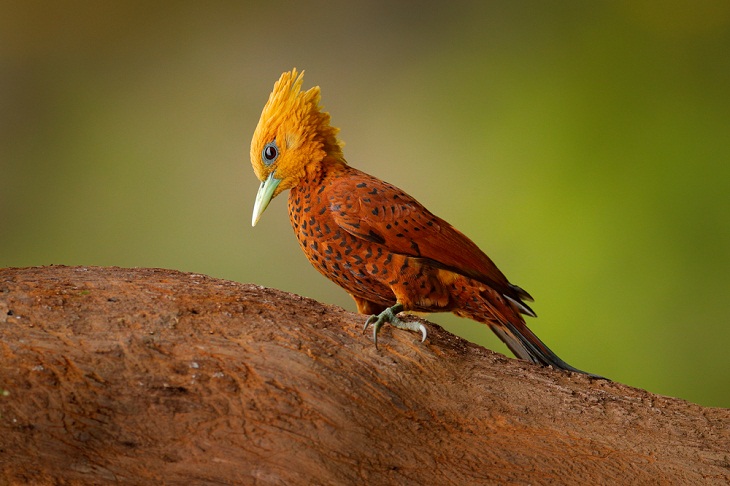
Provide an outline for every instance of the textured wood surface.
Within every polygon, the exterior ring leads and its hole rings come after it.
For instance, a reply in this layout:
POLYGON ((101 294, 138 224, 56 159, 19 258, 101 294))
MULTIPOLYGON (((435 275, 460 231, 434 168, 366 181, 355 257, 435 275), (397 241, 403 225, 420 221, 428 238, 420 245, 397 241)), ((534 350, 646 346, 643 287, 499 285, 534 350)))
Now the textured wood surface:
POLYGON ((633 484, 727 484, 730 479, 730 410, 707 408, 614 383, 528 364, 475 346, 429 323, 429 339, 421 345, 417 334, 383 328, 378 352, 361 330, 364 317, 284 292, 169 270, 53 266, 0 270, 0 388, 8 392, 0 398, 0 484, 366 484, 633 484))

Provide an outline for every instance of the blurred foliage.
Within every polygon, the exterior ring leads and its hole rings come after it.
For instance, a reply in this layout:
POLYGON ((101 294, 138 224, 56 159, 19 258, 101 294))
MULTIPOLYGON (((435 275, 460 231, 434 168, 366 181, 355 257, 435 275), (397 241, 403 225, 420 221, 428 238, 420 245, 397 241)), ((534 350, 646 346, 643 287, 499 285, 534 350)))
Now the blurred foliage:
MULTIPOLYGON (((347 295, 310 268, 290 230, 283 197, 274 201, 255 230, 248 224, 257 185, 248 160, 248 144, 263 104, 280 73, 295 66, 306 71, 305 86, 321 85, 324 103, 347 144, 346 155, 351 164, 402 187, 475 240, 513 281, 532 292, 540 318, 527 323, 570 364, 628 384, 707 405, 730 407, 730 303, 730 17, 730 3, 724 1, 466 2, 380 1, 350 2, 0 2, 0 266, 63 264, 167 267, 276 287, 354 309, 347 295)), ((507 352, 484 326, 440 314, 432 318, 473 341, 507 352)))

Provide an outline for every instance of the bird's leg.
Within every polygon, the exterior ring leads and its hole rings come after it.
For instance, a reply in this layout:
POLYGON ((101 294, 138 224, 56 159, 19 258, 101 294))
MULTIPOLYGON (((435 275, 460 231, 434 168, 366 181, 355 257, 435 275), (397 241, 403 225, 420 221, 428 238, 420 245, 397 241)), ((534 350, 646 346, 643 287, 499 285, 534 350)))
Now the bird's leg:
POLYGON ((422 335, 422 342, 424 342, 427 336, 427 331, 423 324, 416 322, 405 322, 397 318, 395 315, 402 311, 404 307, 401 303, 396 303, 393 307, 387 308, 377 315, 372 315, 366 320, 363 331, 367 330, 368 326, 373 325, 373 339, 377 350, 377 335, 380 329, 386 322, 400 329, 405 329, 417 332, 420 331, 422 335))

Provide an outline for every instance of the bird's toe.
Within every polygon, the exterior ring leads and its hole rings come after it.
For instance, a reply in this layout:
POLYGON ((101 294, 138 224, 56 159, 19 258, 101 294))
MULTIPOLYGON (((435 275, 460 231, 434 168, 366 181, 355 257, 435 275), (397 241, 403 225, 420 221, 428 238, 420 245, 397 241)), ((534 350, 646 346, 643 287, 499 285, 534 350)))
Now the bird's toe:
POLYGON ((386 322, 400 329, 404 329, 421 333, 422 337, 421 342, 424 342, 427 336, 427 330, 425 326, 418 322, 411 322, 403 321, 395 315, 403 310, 402 304, 397 304, 386 309, 379 314, 369 316, 365 322, 363 330, 364 333, 371 324, 373 327, 373 340, 377 350, 377 336, 380 329, 386 322))

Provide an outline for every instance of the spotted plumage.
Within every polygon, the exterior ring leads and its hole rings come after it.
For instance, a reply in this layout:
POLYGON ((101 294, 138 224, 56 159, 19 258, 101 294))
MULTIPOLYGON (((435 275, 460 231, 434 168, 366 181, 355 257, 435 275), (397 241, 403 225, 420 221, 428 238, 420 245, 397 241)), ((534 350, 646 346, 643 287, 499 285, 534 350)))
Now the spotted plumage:
POLYGON ((532 300, 529 294, 509 281, 490 259, 468 238, 400 189, 348 165, 336 136, 338 130, 330 125, 330 116, 319 107, 319 87, 301 92, 302 75, 294 71, 282 74, 265 106, 251 144, 251 163, 261 183, 251 222, 255 225, 271 199, 286 189, 290 189, 288 209, 291 223, 302 250, 315 268, 350 294, 355 301, 359 312, 372 315, 365 323, 374 325, 374 338, 384 322, 427 333, 420 324, 400 321, 396 316, 399 311, 450 312, 487 324, 519 358, 572 371, 578 371, 559 358, 527 328, 521 314, 536 316, 526 302, 532 300))

